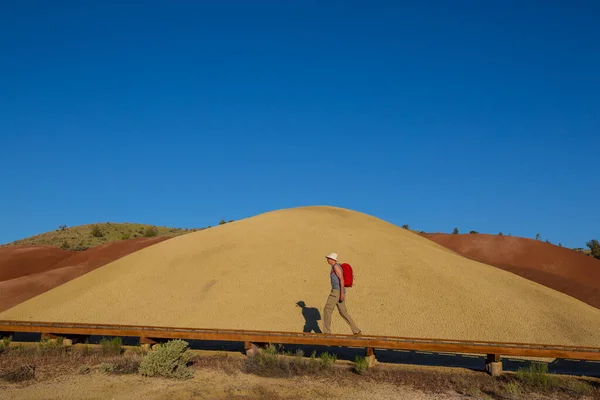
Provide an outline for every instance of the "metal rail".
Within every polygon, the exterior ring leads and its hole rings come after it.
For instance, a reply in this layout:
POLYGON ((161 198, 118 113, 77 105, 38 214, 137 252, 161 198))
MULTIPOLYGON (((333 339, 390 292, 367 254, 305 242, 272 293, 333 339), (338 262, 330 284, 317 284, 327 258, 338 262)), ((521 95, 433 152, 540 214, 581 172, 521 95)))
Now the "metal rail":
POLYGON ((571 359, 600 361, 600 348, 575 346, 477 341, 398 337, 391 337, 368 335, 355 336, 351 335, 303 333, 290 332, 220 329, 205 329, 178 327, 77 323, 28 321, 0 321, 0 333, 39 333, 43 335, 84 336, 106 336, 139 337, 141 343, 153 343, 160 340, 177 339, 223 341, 254 343, 294 344, 309 345, 353 347, 372 349, 407 350, 454 353, 482 354, 492 356, 497 359, 501 356, 516 356, 571 359))

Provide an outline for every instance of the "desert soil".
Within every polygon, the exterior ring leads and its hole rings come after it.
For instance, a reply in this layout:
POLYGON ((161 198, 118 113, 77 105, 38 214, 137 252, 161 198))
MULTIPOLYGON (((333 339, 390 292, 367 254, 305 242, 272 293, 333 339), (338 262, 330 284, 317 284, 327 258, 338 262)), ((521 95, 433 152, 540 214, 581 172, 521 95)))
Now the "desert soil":
POLYGON ((348 386, 347 379, 343 384, 337 383, 331 379, 308 377, 286 378, 269 378, 239 373, 231 375, 218 370, 197 370, 193 379, 184 381, 176 381, 159 378, 147 378, 136 375, 108 376, 98 372, 91 373, 87 375, 69 375, 38 383, 22 385, 11 384, 1 388, 3 400, 30 400, 44 399, 77 400, 108 399, 116 400, 125 399, 169 400, 198 399, 263 399, 267 400, 298 399, 375 399, 379 400, 394 399, 420 400, 441 399, 451 400, 466 398, 457 394, 429 394, 408 387, 367 381, 348 386))
POLYGON ((576 251, 540 241, 526 238, 481 234, 425 234, 424 236, 468 258, 500 268, 559 291, 600 309, 600 261, 576 251))
POLYGON ((79 252, 67 251, 47 246, 6 246, 0 247, 0 312, 8 309, 18 304, 41 294, 53 288, 96 269, 104 265, 141 249, 166 240, 169 237, 153 237, 118 241, 112 242, 79 252))
MULTIPOLYGON (((468 259, 428 239, 374 217, 344 209, 329 207, 306 207, 275 211, 171 239, 143 249, 70 281, 1 313, 0 319, 6 319, 247 329, 301 332, 306 322, 297 301, 304 301, 318 320, 330 289, 329 269, 324 256, 330 252, 339 252, 342 261, 351 262, 355 272, 355 286, 347 292, 347 307, 364 334, 597 346, 600 341, 600 310, 562 293, 503 270, 468 259)), ((334 333, 350 333, 350 329, 335 311, 332 328, 334 333)))

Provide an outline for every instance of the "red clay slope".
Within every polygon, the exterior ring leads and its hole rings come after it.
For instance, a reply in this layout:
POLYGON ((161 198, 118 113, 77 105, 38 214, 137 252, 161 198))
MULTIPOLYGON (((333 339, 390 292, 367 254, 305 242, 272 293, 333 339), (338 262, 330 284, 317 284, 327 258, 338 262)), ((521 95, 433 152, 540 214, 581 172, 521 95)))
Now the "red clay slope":
POLYGON ((8 276, 15 276, 11 279, 0 281, 0 312, 38 295, 122 257, 164 240, 169 237, 152 237, 117 241, 94 247, 81 252, 72 252, 55 249, 59 252, 53 252, 42 246, 18 246, 22 248, 34 248, 29 253, 25 251, 14 251, 14 246, 8 246, 0 249, 0 254, 4 254, 0 260, 0 270, 8 276), (60 252, 67 253, 65 258, 59 259, 60 252), (12 252, 5 249, 9 248, 13 248, 12 252), (19 271, 11 270, 11 266, 19 271))
POLYGON ((600 261, 575 251, 536 240, 525 238, 480 234, 423 234, 423 236, 467 258, 500 268, 569 295, 595 307, 600 309, 600 261))
POLYGON ((12 279, 22 276, 29 275, 49 270, 60 261, 72 256, 73 252, 66 251, 61 249, 49 246, 42 246, 13 245, 0 247, 0 281, 12 279))

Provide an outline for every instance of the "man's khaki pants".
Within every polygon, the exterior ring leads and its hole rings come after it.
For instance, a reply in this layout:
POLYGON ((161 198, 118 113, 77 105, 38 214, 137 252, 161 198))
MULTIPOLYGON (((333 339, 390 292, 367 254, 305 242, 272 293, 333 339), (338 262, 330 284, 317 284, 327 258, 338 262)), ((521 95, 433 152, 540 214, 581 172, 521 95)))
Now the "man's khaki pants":
POLYGON ((324 326, 323 333, 331 333, 331 319, 333 311, 336 305, 339 312, 342 317, 350 327, 353 333, 357 333, 361 331, 348 313, 346 308, 345 301, 340 303, 339 300, 340 295, 340 291, 336 289, 333 289, 328 297, 324 310, 324 326))

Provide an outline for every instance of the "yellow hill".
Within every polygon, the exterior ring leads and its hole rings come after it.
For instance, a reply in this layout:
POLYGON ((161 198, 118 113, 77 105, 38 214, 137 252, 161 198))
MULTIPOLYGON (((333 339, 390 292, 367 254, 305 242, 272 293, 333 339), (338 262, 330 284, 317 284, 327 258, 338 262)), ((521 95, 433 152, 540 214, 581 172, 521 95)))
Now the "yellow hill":
MULTIPOLYGON (((329 291, 329 268, 323 257, 330 252, 338 252, 342 260, 350 262, 355 270, 355 287, 348 291, 347 307, 364 334, 587 345, 600 344, 600 311, 573 298, 496 268, 466 259, 420 236, 371 216, 348 210, 329 207, 306 207, 276 211, 171 239, 127 256, 1 313, 0 319, 12 319, 272 330, 301 332, 305 321, 296 303, 301 300, 321 312, 329 291)), ((351 333, 335 310, 332 328, 336 333, 351 333)))

